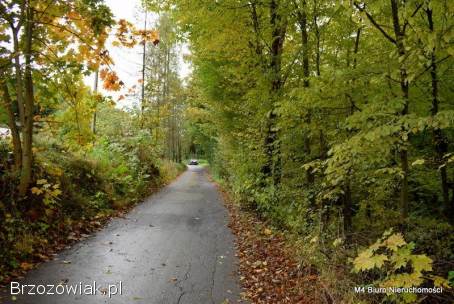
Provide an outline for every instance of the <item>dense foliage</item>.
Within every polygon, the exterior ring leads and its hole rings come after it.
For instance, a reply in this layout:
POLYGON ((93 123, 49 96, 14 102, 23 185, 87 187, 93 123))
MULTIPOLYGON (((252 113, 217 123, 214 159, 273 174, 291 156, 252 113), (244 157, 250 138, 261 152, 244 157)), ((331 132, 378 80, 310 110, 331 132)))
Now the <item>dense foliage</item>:
MULTIPOLYGON (((147 0, 150 9, 165 11, 173 17, 181 37, 189 42, 194 73, 189 86, 190 107, 187 112, 190 122, 187 131, 196 149, 207 155, 216 171, 244 206, 255 210, 281 228, 295 234, 300 241, 302 264, 317 268, 321 278, 332 283, 334 296, 353 303, 382 300, 386 295, 354 295, 352 285, 390 281, 394 272, 386 272, 384 260, 374 264, 375 251, 388 258, 382 251, 399 249, 401 261, 392 271, 409 274, 393 282, 402 286, 439 286, 443 280, 420 276, 432 270, 440 277, 452 277, 454 254, 453 222, 454 212, 453 125, 454 121, 453 84, 453 2, 444 0, 376 1, 276 0, 257 1, 227 0, 219 1, 147 0), (374 266, 362 268, 356 263, 359 274, 351 274, 352 265, 348 259, 356 256, 358 248, 374 242, 389 226, 402 233, 392 236, 404 240, 390 249, 385 246, 370 250, 361 263, 374 266), (412 248, 425 256, 412 255, 412 248)), ((428 296, 425 301, 449 302, 453 292, 446 291, 442 296, 428 296)), ((389 301, 417 301, 412 297, 389 297, 389 301)))

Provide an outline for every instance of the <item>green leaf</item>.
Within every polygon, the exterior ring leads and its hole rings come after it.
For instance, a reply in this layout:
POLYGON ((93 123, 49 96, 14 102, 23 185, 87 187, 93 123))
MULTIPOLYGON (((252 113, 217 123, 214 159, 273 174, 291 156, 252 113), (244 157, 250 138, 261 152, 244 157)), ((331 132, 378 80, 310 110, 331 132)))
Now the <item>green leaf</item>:
POLYGON ((415 272, 430 271, 432 270, 432 259, 431 259, 425 255, 413 255, 411 258, 412 261, 412 265, 415 271, 415 272))
POLYGON ((419 159, 415 161, 412 163, 412 166, 422 165, 426 162, 425 161, 424 159, 419 159))

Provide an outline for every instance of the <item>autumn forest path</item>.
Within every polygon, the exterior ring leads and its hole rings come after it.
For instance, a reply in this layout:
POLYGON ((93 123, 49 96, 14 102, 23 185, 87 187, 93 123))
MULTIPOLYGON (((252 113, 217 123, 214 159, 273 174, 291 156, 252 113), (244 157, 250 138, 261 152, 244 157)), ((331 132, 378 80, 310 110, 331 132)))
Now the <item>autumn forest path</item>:
MULTIPOLYGON (((70 304, 75 303, 87 304, 96 303, 178 304, 221 304, 228 298, 230 303, 237 303, 240 291, 236 275, 233 236, 227 227, 228 216, 215 185, 209 181, 203 168, 193 165, 175 181, 134 209, 124 218, 114 219, 106 228, 58 255, 55 260, 43 264, 35 270, 31 271, 22 284, 58 284, 64 281, 67 287, 81 283, 89 285, 96 281, 97 295, 77 295, 17 296, 17 300, 5 303, 55 304, 60 303, 70 304), (122 295, 112 295, 112 299, 102 293, 108 292, 106 284, 117 284, 118 289, 120 280, 122 284, 122 295)), ((113 286, 110 291, 115 292, 113 286)))

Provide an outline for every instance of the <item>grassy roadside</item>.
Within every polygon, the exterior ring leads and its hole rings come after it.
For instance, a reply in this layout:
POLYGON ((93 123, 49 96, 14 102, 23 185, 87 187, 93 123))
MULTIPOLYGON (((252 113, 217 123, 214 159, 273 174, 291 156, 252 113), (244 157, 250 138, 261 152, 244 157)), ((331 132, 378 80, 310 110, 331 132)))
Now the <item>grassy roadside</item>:
MULTIPOLYGON (((8 201, 7 195, 0 199, 0 280, 0 285, 4 285, 13 279, 23 277, 25 273, 42 262, 52 259, 57 252, 86 237, 91 233, 102 228, 113 217, 121 217, 144 198, 170 182, 186 169, 185 165, 179 164, 153 157, 147 151, 122 145, 105 143, 101 144, 85 155, 80 155, 55 151, 49 147, 36 152, 35 183, 27 200, 20 202, 8 201)), ((0 183, 14 189, 15 179, 2 176, 0 183)))

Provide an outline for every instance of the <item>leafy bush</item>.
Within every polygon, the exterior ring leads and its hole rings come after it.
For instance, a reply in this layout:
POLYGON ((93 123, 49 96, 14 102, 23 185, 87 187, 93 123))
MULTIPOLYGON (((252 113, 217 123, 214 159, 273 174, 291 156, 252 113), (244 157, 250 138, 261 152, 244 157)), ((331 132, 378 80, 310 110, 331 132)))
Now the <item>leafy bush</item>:
POLYGON ((375 281, 371 284, 375 287, 384 288, 386 291, 384 296, 398 303, 414 303, 417 299, 417 293, 411 292, 393 293, 391 288, 405 288, 418 287, 423 285, 427 286, 428 280, 432 286, 450 288, 448 281, 438 276, 432 275, 428 275, 432 270, 433 260, 426 255, 422 254, 414 254, 415 244, 406 242, 400 233, 392 233, 392 230, 387 230, 381 238, 368 248, 359 253, 353 262, 353 271, 357 273, 362 272, 375 270, 375 281))

